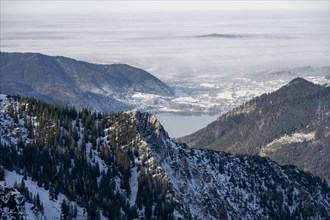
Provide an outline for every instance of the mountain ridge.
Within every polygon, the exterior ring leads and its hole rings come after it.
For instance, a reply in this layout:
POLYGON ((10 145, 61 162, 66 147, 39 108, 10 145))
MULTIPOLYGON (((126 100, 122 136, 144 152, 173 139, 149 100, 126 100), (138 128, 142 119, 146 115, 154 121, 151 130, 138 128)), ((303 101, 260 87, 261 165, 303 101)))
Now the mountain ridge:
MULTIPOLYGON (((48 188, 49 196, 53 202, 62 203, 55 196, 65 194, 70 203, 77 204, 85 209, 86 217, 95 218, 99 215, 111 219, 134 219, 140 217, 147 219, 213 219, 266 218, 270 219, 311 218, 330 218, 330 189, 320 178, 304 172, 293 166, 280 166, 269 159, 256 156, 243 156, 208 150, 192 149, 174 142, 154 115, 135 110, 111 114, 92 113, 85 110, 77 111, 49 105, 33 99, 0 95, 0 135, 0 168, 5 170, 5 182, 14 182, 12 172, 18 172, 20 182, 26 174, 28 183, 35 181, 33 186, 48 188), (56 186, 46 184, 57 182, 56 186), (37 172, 42 169, 48 172, 37 172), (32 154, 34 159, 29 159, 32 154)), ((71 216, 75 215, 61 208, 61 210, 44 212, 44 215, 71 216)), ((26 189, 20 187, 22 194, 26 195, 26 189)), ((49 198, 42 194, 41 199, 49 198)), ((50 201, 42 200, 42 204, 50 201)))
POLYGON ((134 92, 141 92, 160 95, 170 96, 174 96, 174 90, 157 78, 144 70, 124 64, 114 64, 110 65, 94 64, 61 56, 49 56, 39 53, 11 53, 1 52, 0 81, 0 93, 4 93, 14 95, 19 95, 32 96, 54 104, 79 108, 87 107, 93 110, 102 111, 117 111, 130 109, 135 107, 129 105, 122 101, 123 97, 134 92))
POLYGON ((330 87, 317 85, 310 82, 302 78, 296 78, 286 85, 274 92, 257 97, 220 117, 206 127, 190 135, 178 139, 179 142, 186 143, 191 147, 206 148, 240 154, 267 156, 281 164, 293 164, 305 170, 320 176, 330 182, 330 173, 328 168, 330 155, 330 151, 328 143, 330 143, 329 129, 330 117, 330 87))

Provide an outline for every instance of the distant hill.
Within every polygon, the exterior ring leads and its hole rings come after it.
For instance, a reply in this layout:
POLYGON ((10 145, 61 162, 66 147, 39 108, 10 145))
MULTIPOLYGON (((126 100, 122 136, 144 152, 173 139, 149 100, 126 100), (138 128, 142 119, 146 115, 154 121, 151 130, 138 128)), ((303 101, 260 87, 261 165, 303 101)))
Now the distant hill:
POLYGON ((233 153, 252 155, 259 155, 264 157, 268 157, 281 164, 292 164, 321 177, 330 182, 330 87, 317 85, 305 80, 301 78, 297 78, 275 92, 257 97, 237 108, 220 117, 215 121, 204 128, 190 135, 178 139, 179 142, 183 142, 194 148, 205 148, 233 153))
POLYGON ((168 96, 174 95, 174 90, 157 78, 144 70, 123 64, 104 65, 100 65, 79 61, 65 57, 57 56, 49 56, 37 53, 11 53, 1 52, 0 77, 0 93, 4 93, 14 95, 16 94, 35 97, 54 104, 59 104, 63 106, 73 106, 79 108, 88 108, 94 110, 107 112, 125 110, 132 108, 121 101, 122 97, 135 92, 140 92, 168 96))

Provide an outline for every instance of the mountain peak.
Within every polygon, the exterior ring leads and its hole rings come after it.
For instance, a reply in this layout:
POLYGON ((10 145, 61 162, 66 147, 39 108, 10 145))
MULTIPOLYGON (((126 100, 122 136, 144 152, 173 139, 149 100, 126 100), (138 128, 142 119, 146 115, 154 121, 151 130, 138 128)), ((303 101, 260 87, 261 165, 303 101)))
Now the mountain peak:
POLYGON ((289 86, 299 84, 306 84, 315 85, 315 84, 301 77, 298 77, 293 79, 286 85, 289 86))
POLYGON ((295 78, 288 83, 290 84, 294 84, 299 83, 308 82, 308 81, 301 77, 296 77, 298 78, 295 78))
POLYGON ((325 86, 318 85, 301 78, 295 78, 291 82, 274 92, 257 97, 220 117, 206 127, 190 135, 177 139, 181 142, 186 143, 191 147, 198 148, 206 148, 233 153, 264 156, 269 158, 283 165, 292 164, 321 177, 330 183, 329 176, 330 172, 326 165, 330 155, 322 152, 329 151, 330 131, 329 124, 330 88, 325 86))
POLYGON ((156 143, 157 141, 157 146, 161 146, 164 144, 162 140, 170 139, 168 134, 155 115, 144 112, 143 113, 138 111, 137 111, 135 115, 137 122, 138 120, 138 125, 137 129, 140 134, 147 140, 151 140, 156 143))

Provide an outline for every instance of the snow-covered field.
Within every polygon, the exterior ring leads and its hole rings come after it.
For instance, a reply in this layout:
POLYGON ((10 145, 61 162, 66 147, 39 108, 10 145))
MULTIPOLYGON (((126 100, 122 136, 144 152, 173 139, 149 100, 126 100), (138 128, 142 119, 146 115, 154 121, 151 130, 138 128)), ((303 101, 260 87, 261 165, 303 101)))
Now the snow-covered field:
POLYGON ((208 78, 207 75, 199 78, 188 79, 168 78, 163 79, 168 85, 175 89, 176 95, 172 97, 165 97, 152 94, 136 93, 120 99, 130 105, 136 106, 140 110, 155 113, 159 113, 164 112, 169 113, 192 114, 222 114, 240 105, 254 97, 259 96, 264 93, 269 93, 274 91, 283 86, 296 77, 302 77, 316 84, 329 84, 329 75, 330 77, 329 67, 324 67, 316 68, 308 66, 286 70, 272 70, 261 72, 235 76, 218 78, 208 78))
POLYGON ((311 141, 315 139, 315 132, 312 132, 307 134, 301 133, 295 133, 291 135, 285 135, 279 138, 274 140, 265 146, 261 148, 259 155, 262 156, 267 156, 267 153, 276 151, 281 149, 283 145, 289 144, 292 143, 300 143, 304 141, 311 141))

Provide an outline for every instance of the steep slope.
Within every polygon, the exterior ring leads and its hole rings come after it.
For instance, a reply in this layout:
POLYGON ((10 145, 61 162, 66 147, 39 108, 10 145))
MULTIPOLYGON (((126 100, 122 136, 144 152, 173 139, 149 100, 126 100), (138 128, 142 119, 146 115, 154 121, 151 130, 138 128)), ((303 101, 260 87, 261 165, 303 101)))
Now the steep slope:
POLYGON ((178 139, 179 142, 187 143, 190 147, 199 148, 205 148, 227 152, 268 157, 281 164, 292 164, 321 177, 330 182, 330 125, 330 87, 316 85, 301 78, 296 78, 287 85, 272 93, 255 98, 241 106, 220 117, 215 121, 204 128, 190 135, 178 139))
POLYGON ((0 133, 0 169, 2 165, 5 170, 5 182, 9 184, 15 182, 22 183, 24 178, 26 187, 21 188, 22 194, 30 195, 32 191, 38 191, 45 211, 44 215, 48 218, 59 218, 63 215, 78 219, 95 219, 102 216, 111 219, 131 219, 143 216, 148 219, 152 216, 158 219, 171 219, 174 214, 177 219, 184 214, 174 197, 172 190, 168 186, 168 176, 163 169, 155 167, 155 161, 150 160, 150 151, 147 147, 145 142, 136 131, 136 121, 131 113, 122 113, 107 115, 91 113, 87 110, 78 111, 60 108, 32 99, 18 98, 8 98, 1 94, 0 133), (78 207, 77 215, 67 209, 59 208, 58 204, 62 204, 62 199, 78 207), (83 207, 85 215, 79 212, 79 206, 83 207))
POLYGON ((132 219, 142 216, 147 219, 247 219, 307 219, 326 219, 330 217, 330 191, 325 182, 292 166, 280 166, 270 160, 265 158, 234 155, 206 150, 191 149, 184 145, 180 145, 171 140, 154 115, 132 111, 107 115, 95 114, 85 110, 81 111, 60 108, 31 99, 1 95, 0 100, 0 135, 0 168, 5 170, 5 182, 10 185, 21 180, 18 188, 23 195, 31 195, 31 190, 40 192, 41 207, 45 209, 44 215, 55 213, 57 217, 79 219, 105 217, 112 219, 132 219), (78 210, 67 208, 67 203, 74 205, 78 210), (52 205, 62 202, 60 210, 52 205), (86 211, 80 211, 82 206, 86 211))
POLYGON ((27 220, 34 219, 39 220, 43 220, 45 219, 39 208, 37 204, 33 204, 26 201, 24 197, 19 191, 14 188, 5 186, 0 183, 0 218, 3 219, 12 219, 27 220))
POLYGON ((325 191, 319 192, 327 205, 318 207, 311 205, 310 201, 317 201, 316 196, 312 199, 311 195, 305 195, 305 192, 316 190, 306 186, 316 183, 320 184, 319 179, 303 172, 292 166, 281 167, 272 161, 268 159, 257 157, 242 156, 206 150, 189 149, 184 145, 179 145, 168 138, 167 134, 159 123, 154 117, 147 114, 138 114, 138 121, 142 122, 138 128, 139 132, 144 136, 155 158, 169 175, 171 180, 172 186, 181 199, 181 204, 185 204, 193 219, 237 219, 241 218, 252 219, 282 219, 290 216, 309 215, 307 210, 314 210, 323 206, 326 214, 329 202, 327 196, 328 187, 322 186, 325 191), (300 201, 292 198, 302 198, 300 201), (305 205, 304 201, 309 201, 305 205), (295 192, 299 194, 295 196, 295 192))
POLYGON ((77 108, 87 108, 104 112, 124 110, 131 108, 120 100, 127 95, 136 92, 140 92, 167 96, 171 96, 175 93, 170 87, 149 73, 141 69, 123 64, 105 65, 99 65, 78 61, 64 57, 53 57, 35 53, 9 53, 1 52, 0 79, 0 93, 4 93, 14 95, 19 95, 32 96, 44 100, 48 102, 65 106, 73 106, 77 108))
POLYGON ((7 187, 0 185, 0 208, 1 210, 0 215, 1 219, 25 219, 24 207, 25 201, 23 196, 15 189, 8 187, 7 187))

